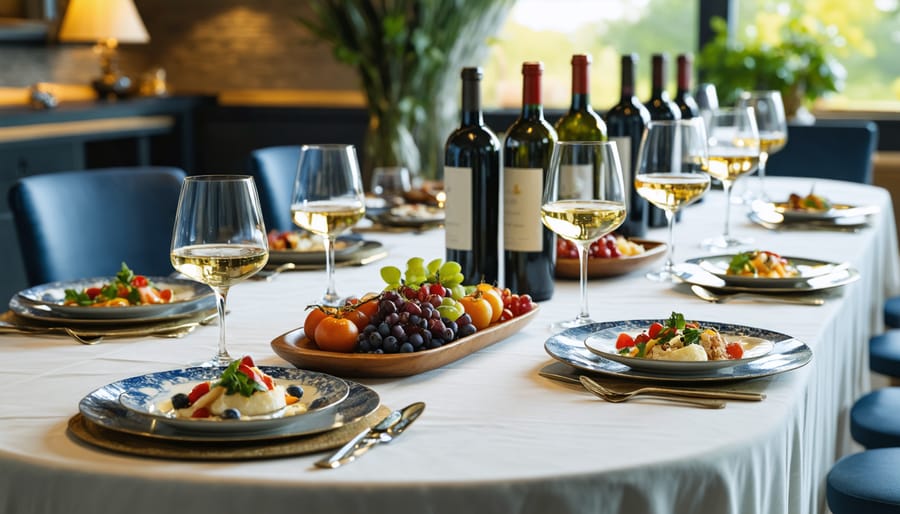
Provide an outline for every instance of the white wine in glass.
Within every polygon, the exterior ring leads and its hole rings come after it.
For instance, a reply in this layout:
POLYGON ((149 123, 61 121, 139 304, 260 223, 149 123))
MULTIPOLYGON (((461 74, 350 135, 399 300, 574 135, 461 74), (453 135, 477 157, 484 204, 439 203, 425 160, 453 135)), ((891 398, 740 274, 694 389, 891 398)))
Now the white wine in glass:
POLYGON ((788 130, 782 97, 780 91, 769 90, 765 91, 750 91, 742 93, 739 98, 738 107, 752 107, 759 133, 760 143, 760 151, 758 171, 759 181, 759 193, 746 198, 751 201, 756 200, 767 202, 768 198, 765 189, 766 164, 770 155, 779 151, 786 145, 788 130))
POLYGON ((352 145, 309 145, 301 147, 300 158, 294 186, 291 209, 292 219, 297 226, 323 237, 325 245, 327 286, 321 301, 326 305, 339 305, 342 299, 335 289, 334 272, 334 247, 337 236, 353 227, 365 214, 364 194, 355 150, 352 145))
POLYGON ((587 255, 590 244, 619 227, 624 222, 626 215, 625 196, 621 167, 615 143, 595 141, 587 142, 568 141, 555 143, 542 199, 541 220, 546 227, 558 235, 574 243, 578 251, 580 267, 580 313, 575 319, 558 322, 551 325, 555 329, 563 329, 593 323, 588 311, 587 292, 587 255))
POLYGON ((202 363, 207 366, 226 366, 232 361, 226 347, 225 315, 227 294, 231 286, 251 276, 264 267, 268 259, 268 245, 256 187, 252 177, 235 175, 203 175, 186 177, 179 200, 171 248, 171 261, 175 269, 189 278, 210 286, 215 293, 219 322, 219 338, 218 351, 212 360, 202 363))
POLYGON ((710 188, 710 178, 705 172, 709 164, 704 120, 697 118, 685 120, 663 121, 651 121, 642 139, 638 155, 638 173, 635 177, 634 186, 639 195, 664 211, 667 220, 668 234, 668 246, 666 260, 662 270, 647 272, 646 277, 651 280, 662 282, 674 282, 678 280, 674 264, 674 227, 676 214, 683 207, 699 199, 710 188))

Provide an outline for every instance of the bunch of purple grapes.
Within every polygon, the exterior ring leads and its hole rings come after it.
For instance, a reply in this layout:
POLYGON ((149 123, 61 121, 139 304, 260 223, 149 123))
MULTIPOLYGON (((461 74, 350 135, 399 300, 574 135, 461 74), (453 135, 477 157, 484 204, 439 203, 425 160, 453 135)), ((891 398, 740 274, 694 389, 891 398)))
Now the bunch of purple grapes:
POLYGON ((467 314, 460 315, 454 322, 442 316, 438 309, 443 299, 439 294, 429 295, 425 300, 405 298, 396 291, 384 291, 378 304, 378 309, 367 325, 359 335, 357 341, 357 353, 406 353, 437 348, 454 340, 476 333, 476 328, 471 322, 471 317, 467 314))

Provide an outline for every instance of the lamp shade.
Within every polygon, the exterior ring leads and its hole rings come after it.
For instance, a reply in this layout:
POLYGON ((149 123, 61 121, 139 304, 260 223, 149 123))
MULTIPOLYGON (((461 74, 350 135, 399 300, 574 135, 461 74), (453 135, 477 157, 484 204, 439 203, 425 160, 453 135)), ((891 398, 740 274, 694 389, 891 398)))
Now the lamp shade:
POLYGON ((149 35, 132 0, 70 0, 59 31, 59 40, 65 42, 94 42, 112 40, 123 43, 144 43, 149 41, 149 35))

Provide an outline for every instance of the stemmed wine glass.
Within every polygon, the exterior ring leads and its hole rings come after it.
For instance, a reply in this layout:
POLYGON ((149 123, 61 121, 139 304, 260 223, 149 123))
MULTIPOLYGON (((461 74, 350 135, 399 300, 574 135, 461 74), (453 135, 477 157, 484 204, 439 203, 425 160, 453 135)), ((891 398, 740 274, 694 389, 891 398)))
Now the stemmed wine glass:
POLYGON ((713 112, 707 128, 709 159, 709 164, 706 170, 712 177, 721 181, 726 195, 725 211, 724 215, 725 223, 723 235, 713 238, 705 239, 700 245, 708 250, 732 248, 751 243, 750 239, 733 237, 730 233, 730 212, 732 187, 735 181, 742 176, 751 173, 757 168, 760 158, 760 138, 752 107, 737 107, 735 108, 721 108, 713 112))
POLYGON ((171 262, 176 270, 192 279, 210 286, 215 294, 218 314, 219 330, 218 351, 212 360, 201 364, 205 366, 226 366, 233 360, 226 350, 225 311, 227 294, 231 286, 253 275, 264 267, 268 259, 267 238, 256 187, 252 177, 235 175, 202 175, 187 177, 183 183, 178 204, 171 248, 171 262))
POLYGON ((301 147, 299 163, 294 185, 291 209, 293 222, 299 227, 324 237, 327 283, 326 290, 321 301, 326 305, 339 305, 342 299, 335 290, 334 273, 334 247, 337 236, 349 229, 365 215, 365 202, 363 188, 355 148, 351 145, 333 144, 329 145, 308 145, 301 147))
POLYGON ((619 227, 626 218, 625 197, 621 165, 619 160, 615 142, 571 142, 557 142, 552 154, 542 199, 541 218, 543 224, 556 234, 574 243, 579 254, 581 312, 575 319, 553 323, 553 329, 563 329, 593 323, 588 312, 587 291, 587 255, 590 244, 619 227))
POLYGON ((777 152, 783 148, 787 142, 787 124, 782 97, 780 91, 757 91, 743 92, 739 97, 738 107, 750 107, 754 109, 755 118, 759 132, 760 144, 760 151, 758 171, 759 181, 759 193, 754 199, 751 193, 749 201, 756 199, 765 202, 769 201, 764 187, 767 160, 770 155, 777 152))
POLYGON ((676 213, 683 207, 699 199, 710 188, 710 178, 704 171, 708 164, 708 157, 705 124, 701 117, 686 120, 668 121, 650 121, 642 139, 638 156, 638 173, 634 180, 636 191, 650 203, 664 210, 668 226, 668 250, 663 270, 647 272, 646 278, 660 282, 676 282, 677 278, 674 268, 674 227, 676 213))

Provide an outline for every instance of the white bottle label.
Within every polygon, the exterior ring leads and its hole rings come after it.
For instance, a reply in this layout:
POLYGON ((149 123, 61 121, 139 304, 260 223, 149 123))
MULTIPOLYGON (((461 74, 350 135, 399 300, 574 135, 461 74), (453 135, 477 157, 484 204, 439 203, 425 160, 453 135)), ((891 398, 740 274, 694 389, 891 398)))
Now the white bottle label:
POLYGON ((631 211, 631 193, 634 187, 633 180, 633 169, 631 159, 631 146, 632 142, 630 137, 610 137, 609 140, 615 142, 617 147, 617 151, 621 165, 625 202, 627 211, 631 211))
POLYGON ((583 164, 579 165, 561 165, 560 170, 559 195, 560 199, 574 199, 583 198, 587 195, 590 196, 593 186, 593 166, 589 164, 583 164))
POLYGON ((456 250, 469 251, 473 249, 472 233, 475 228, 472 227, 472 212, 473 208, 472 193, 472 168, 444 166, 444 190, 446 195, 445 208, 445 240, 446 248, 456 250))
POLYGON ((540 210, 542 201, 544 170, 540 168, 515 168, 505 167, 503 181, 504 245, 505 251, 538 252, 543 250, 542 238, 543 232, 543 226, 540 216, 540 210))

